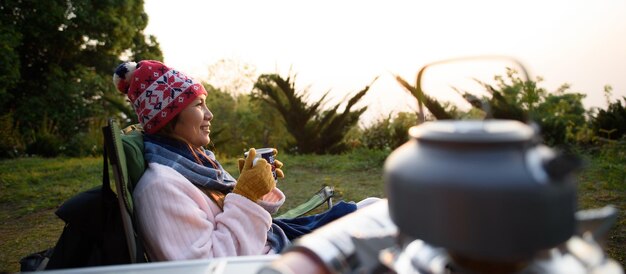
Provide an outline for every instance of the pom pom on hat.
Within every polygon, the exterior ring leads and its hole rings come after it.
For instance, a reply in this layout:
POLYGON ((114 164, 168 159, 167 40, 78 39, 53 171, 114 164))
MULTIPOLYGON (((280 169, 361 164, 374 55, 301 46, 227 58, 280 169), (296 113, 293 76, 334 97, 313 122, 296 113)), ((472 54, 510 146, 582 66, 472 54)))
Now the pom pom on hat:
POLYGON ((171 68, 156 60, 144 60, 137 63, 133 62, 126 62, 119 65, 115 70, 113 77, 113 82, 117 89, 127 96, 137 115, 139 121, 143 126, 144 131, 149 134, 155 133, 163 127, 199 96, 207 93, 202 84, 196 81, 179 71, 171 68))
POLYGON ((137 63, 133 62, 126 62, 119 65, 116 69, 113 76, 113 82, 116 88, 122 93, 127 94, 130 83, 131 78, 134 72, 137 68, 137 63))

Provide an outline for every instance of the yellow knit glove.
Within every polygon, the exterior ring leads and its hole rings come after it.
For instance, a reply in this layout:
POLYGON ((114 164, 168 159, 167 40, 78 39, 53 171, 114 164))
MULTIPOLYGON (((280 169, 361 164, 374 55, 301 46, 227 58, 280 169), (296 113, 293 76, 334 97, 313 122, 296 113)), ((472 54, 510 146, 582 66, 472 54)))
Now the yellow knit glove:
POLYGON ((258 159, 256 165, 253 166, 253 161, 256 155, 256 150, 252 147, 241 168, 241 173, 232 192, 241 195, 255 202, 274 188, 276 183, 271 172, 271 165, 264 159, 258 159))
POLYGON ((283 178, 285 177, 284 173, 281 168, 283 165, 283 163, 277 160, 274 160, 275 169, 276 175, 277 173, 277 178, 283 178))

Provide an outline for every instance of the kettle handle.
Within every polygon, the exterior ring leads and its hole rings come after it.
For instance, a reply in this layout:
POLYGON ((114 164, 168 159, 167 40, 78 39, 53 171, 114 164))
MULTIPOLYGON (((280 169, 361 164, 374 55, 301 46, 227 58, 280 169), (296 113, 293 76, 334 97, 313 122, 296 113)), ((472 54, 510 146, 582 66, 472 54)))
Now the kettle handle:
POLYGON ((567 153, 558 153, 555 157, 545 162, 544 162, 543 166, 545 170, 549 177, 556 181, 560 181, 575 171, 580 170, 583 166, 583 161, 578 157, 574 155, 567 153))

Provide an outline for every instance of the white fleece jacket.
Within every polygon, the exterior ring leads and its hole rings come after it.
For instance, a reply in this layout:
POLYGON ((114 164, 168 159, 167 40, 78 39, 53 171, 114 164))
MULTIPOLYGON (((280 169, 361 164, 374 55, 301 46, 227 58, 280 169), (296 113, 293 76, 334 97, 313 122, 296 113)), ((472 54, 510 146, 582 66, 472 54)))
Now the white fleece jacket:
POLYGON ((267 232, 272 224, 270 212, 276 210, 284 202, 285 196, 279 189, 275 188, 260 205, 238 194, 230 193, 226 195, 223 210, 187 179, 170 167, 155 163, 150 163, 133 193, 135 208, 138 224, 147 252, 151 259, 156 261, 197 259, 229 256, 256 255, 274 253, 267 243, 267 232))

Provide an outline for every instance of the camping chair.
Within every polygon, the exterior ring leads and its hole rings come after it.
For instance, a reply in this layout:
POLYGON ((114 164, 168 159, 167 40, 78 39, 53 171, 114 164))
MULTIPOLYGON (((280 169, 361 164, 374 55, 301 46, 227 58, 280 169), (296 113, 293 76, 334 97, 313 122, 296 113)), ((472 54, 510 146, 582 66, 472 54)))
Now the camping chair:
POLYGON ((146 168, 146 164, 143 158, 143 139, 139 132, 128 134, 122 134, 118 124, 113 119, 109 119, 107 126, 103 127, 104 142, 105 152, 108 156, 113 172, 114 181, 120 210, 129 252, 131 263, 146 262, 149 260, 135 226, 136 219, 134 213, 134 207, 132 198, 132 194, 134 187, 146 168))
MULTIPOLYGON (((120 208, 131 261, 133 263, 150 261, 143 247, 140 236, 135 228, 136 222, 132 195, 134 188, 145 170, 147 166, 143 154, 143 134, 140 128, 134 126, 130 126, 122 130, 114 119, 109 119, 107 126, 103 127, 103 132, 106 151, 111 166, 113 170, 114 182, 120 208)), ((334 188, 326 185, 305 202, 274 218, 292 218, 304 215, 325 203, 327 204, 328 208, 332 207, 332 199, 335 195, 334 188)))
POLYGON ((322 204, 326 203, 328 208, 332 208, 332 197, 335 195, 334 188, 330 186, 325 186, 321 188, 321 189, 305 202, 299 205, 276 217, 276 219, 286 219, 298 217, 306 214, 313 210, 322 204))

